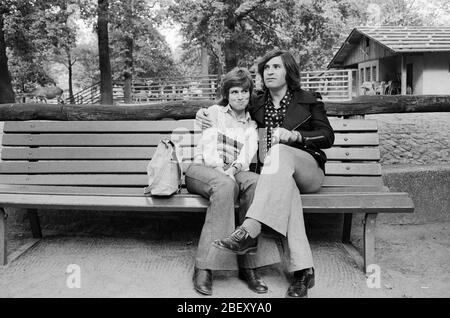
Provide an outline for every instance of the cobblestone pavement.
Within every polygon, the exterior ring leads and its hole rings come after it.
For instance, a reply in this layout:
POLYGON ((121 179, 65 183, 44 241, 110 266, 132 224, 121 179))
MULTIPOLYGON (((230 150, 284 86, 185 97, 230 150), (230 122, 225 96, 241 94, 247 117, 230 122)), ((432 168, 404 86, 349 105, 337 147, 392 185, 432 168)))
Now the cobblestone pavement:
POLYGON ((367 115, 366 119, 377 119, 379 126, 381 155, 382 157, 381 164, 433 164, 450 163, 450 113, 408 113, 406 114, 387 114, 367 115))

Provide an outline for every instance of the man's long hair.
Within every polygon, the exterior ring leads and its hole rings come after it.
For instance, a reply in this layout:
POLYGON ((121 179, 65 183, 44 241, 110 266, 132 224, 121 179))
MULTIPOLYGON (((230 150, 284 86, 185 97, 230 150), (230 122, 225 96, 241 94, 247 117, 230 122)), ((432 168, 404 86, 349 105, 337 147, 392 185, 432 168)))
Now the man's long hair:
POLYGON ((300 67, 296 62, 293 56, 289 51, 277 49, 273 49, 275 50, 270 51, 263 56, 258 64, 258 72, 261 77, 265 90, 264 75, 264 68, 268 61, 275 57, 280 56, 286 70, 286 80, 288 87, 291 91, 297 91, 301 89, 300 82, 300 67))

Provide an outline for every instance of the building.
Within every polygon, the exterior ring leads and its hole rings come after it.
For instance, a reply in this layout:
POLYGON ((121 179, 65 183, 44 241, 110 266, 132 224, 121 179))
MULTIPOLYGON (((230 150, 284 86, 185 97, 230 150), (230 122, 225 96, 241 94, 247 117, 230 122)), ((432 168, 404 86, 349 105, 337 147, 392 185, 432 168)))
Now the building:
POLYGON ((355 69, 353 81, 359 95, 367 92, 368 86, 372 85, 373 93, 377 92, 383 94, 446 95, 450 94, 450 27, 393 27, 384 26, 380 27, 358 27, 353 29, 328 66, 329 69, 355 69))

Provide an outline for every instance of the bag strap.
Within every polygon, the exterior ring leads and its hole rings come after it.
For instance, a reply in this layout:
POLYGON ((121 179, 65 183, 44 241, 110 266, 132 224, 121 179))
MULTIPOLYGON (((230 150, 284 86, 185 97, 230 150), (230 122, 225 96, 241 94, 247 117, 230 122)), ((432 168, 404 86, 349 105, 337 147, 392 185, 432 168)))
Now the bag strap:
POLYGON ((183 173, 182 166, 182 159, 178 157, 177 151, 176 150, 178 147, 178 145, 174 143, 171 139, 167 139, 163 141, 166 145, 169 144, 172 146, 172 156, 178 164, 178 171, 180 175, 180 177, 178 181, 178 188, 177 193, 179 193, 181 192, 182 182, 182 177, 183 173))

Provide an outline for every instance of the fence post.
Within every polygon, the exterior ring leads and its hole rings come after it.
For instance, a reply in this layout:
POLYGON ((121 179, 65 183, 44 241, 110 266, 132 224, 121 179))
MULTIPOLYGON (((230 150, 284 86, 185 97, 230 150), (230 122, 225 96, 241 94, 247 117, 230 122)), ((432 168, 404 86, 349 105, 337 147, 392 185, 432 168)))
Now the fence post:
POLYGON ((348 69, 350 70, 347 70, 348 78, 348 99, 351 100, 352 98, 352 85, 353 87, 352 78, 352 70, 348 69))

